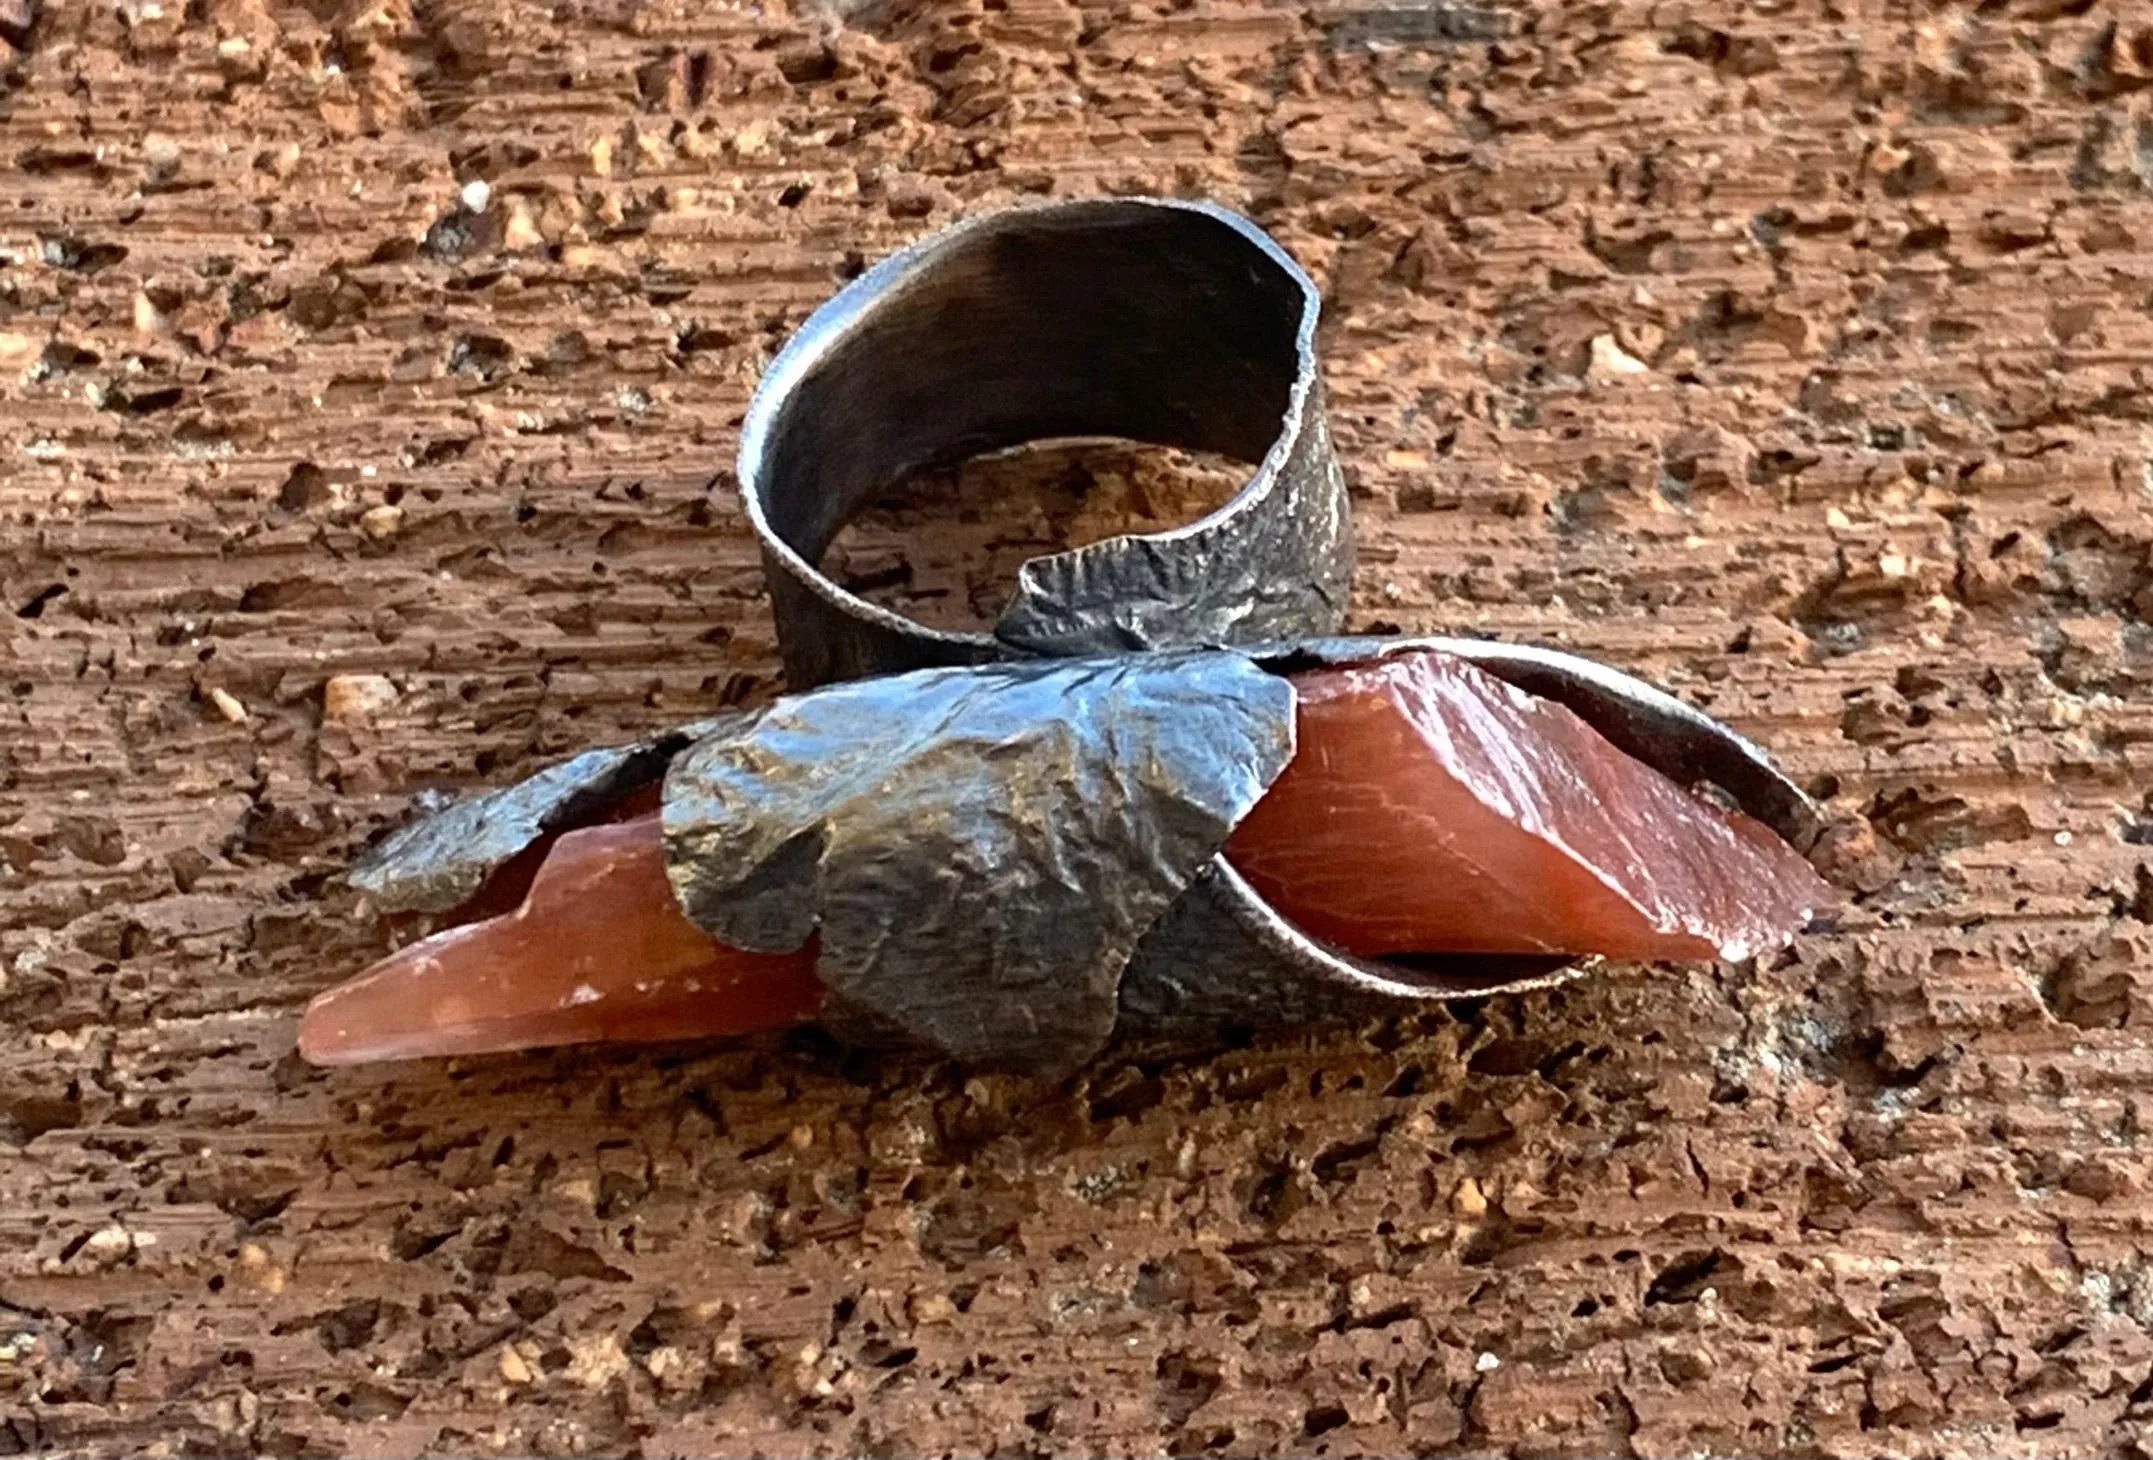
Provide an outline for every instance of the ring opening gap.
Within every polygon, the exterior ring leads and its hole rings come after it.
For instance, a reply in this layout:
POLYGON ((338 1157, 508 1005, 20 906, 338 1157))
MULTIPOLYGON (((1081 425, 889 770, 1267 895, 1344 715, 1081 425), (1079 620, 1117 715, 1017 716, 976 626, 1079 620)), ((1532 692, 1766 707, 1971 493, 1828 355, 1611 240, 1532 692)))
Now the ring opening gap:
POLYGON ((1006 606, 1024 563, 1119 535, 1158 533, 1199 521, 1226 504, 1244 487, 1256 467, 1228 456, 1113 438, 1062 439, 1032 442, 911 473, 876 495, 842 527, 821 561, 822 572, 848 592, 930 628, 959 633, 990 630, 1006 606))

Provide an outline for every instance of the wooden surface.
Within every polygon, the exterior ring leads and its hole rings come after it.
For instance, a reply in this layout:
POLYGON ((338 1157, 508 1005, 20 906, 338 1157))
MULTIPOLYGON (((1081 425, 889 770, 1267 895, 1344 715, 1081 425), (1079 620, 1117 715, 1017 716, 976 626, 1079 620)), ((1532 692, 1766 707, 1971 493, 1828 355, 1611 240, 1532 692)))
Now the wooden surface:
MULTIPOLYGON (((0 1448, 63 1453, 2144 1453, 2153 1398, 2147 1171, 2153 1005, 2153 566, 2153 15, 2124 0, 1283 6, 998 0, 813 8, 628 0, 54 0, 0 62, 0 1012, 0 1448), (384 946, 338 872, 430 788, 501 783, 561 754, 773 691, 772 636, 728 469, 738 418, 768 354, 861 261, 974 208, 1100 190, 1200 194, 1252 212, 1324 283, 1323 352, 1362 539, 1357 626, 1494 632, 1566 644, 1658 678, 1760 739, 1842 816, 1843 929, 1764 969, 1618 970, 1565 991, 1161 1066, 1118 1059, 1053 1090, 839 1055, 811 1040, 318 1074, 290 1053, 299 1007, 384 946)), ((872 543, 855 564, 900 599, 937 585, 872 543)))

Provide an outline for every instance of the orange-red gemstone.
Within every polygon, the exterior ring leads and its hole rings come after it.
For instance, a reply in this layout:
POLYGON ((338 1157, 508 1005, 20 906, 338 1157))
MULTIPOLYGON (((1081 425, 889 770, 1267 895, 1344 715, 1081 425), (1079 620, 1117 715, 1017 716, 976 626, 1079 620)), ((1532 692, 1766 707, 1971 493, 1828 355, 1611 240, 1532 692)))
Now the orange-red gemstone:
POLYGON ((824 992, 814 973, 815 946, 780 955, 754 954, 721 945, 684 918, 667 879, 659 818, 654 814, 562 834, 546 852, 516 910, 443 931, 406 946, 351 981, 314 999, 302 1022, 298 1046, 310 1062, 329 1064, 494 1052, 583 1042, 647 1042, 737 1034, 812 1019, 824 992))
POLYGON ((1316 937, 1363 956, 1421 952, 1601 954, 1627 960, 1740 958, 1783 944, 1831 900, 1829 889, 1796 851, 1748 816, 1726 812, 1619 750, 1566 707, 1532 696, 1452 656, 1420 651, 1369 664, 1297 674, 1298 746, 1294 760, 1226 844, 1229 860, 1280 913, 1316 937))

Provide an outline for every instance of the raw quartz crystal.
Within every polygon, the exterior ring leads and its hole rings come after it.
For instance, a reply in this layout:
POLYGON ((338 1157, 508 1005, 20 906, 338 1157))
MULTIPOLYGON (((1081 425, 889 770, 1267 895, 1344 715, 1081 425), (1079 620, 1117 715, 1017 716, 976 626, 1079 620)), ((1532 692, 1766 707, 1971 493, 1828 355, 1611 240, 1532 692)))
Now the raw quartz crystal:
POLYGON ((314 1064, 335 1064, 504 1051, 573 1043, 662 1041, 737 1034, 814 1018, 823 993, 814 973, 814 945, 781 956, 752 953, 721 946, 682 915, 667 878, 659 817, 654 813, 565 833, 536 854, 537 870, 518 906, 416 941, 314 1001, 301 1024, 299 1049, 314 1064))
POLYGON ((1280 913, 1308 933, 1361 956, 1438 952, 1600 954, 1626 961, 1739 959, 1783 945, 1830 901, 1829 889, 1795 850, 1752 818, 1722 809, 1619 750, 1566 707, 1532 696, 1455 657, 1423 650, 1367 664, 1297 674, 1298 749, 1287 769, 1227 842, 1228 859, 1280 913))

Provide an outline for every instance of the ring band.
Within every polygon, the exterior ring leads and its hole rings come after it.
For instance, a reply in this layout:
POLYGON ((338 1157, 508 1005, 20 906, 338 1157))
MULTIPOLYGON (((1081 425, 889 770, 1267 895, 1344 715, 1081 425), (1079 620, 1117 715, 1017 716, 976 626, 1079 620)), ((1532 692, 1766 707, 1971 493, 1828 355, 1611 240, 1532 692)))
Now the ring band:
POLYGON ((1314 345, 1320 298, 1311 279, 1247 219, 1208 204, 1132 198, 1019 208, 963 222, 882 261, 817 310, 769 367, 742 427, 739 473, 746 514, 761 543, 782 656, 794 690, 874 674, 1032 656, 1070 656, 1335 633, 1343 620, 1354 561, 1347 493, 1329 441, 1314 345), (1115 437, 1224 455, 1256 465, 1234 498, 1198 521, 1164 532, 1118 536, 1028 562, 990 634, 935 630, 847 592, 819 570, 820 557, 853 513, 912 472, 1032 441, 1115 437))

